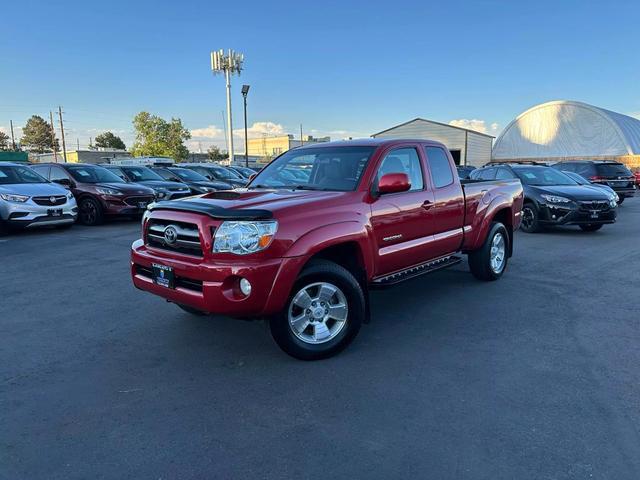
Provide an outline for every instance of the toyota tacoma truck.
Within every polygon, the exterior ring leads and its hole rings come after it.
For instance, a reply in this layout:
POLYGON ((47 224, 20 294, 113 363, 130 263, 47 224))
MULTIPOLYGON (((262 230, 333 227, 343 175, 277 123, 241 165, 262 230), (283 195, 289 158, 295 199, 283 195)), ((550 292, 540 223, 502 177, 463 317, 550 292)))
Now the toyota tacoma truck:
POLYGON ((513 250, 514 233, 521 221, 523 190, 519 180, 491 181, 460 181, 451 155, 442 144, 426 140, 370 139, 307 145, 284 152, 256 175, 245 188, 150 204, 142 220, 142 238, 132 243, 131 270, 134 286, 166 299, 192 314, 217 314, 241 318, 267 318, 274 341, 287 353, 299 359, 312 360, 330 357, 348 346, 369 319, 369 292, 456 264, 467 254, 471 273, 480 280, 491 281, 502 277, 513 250))

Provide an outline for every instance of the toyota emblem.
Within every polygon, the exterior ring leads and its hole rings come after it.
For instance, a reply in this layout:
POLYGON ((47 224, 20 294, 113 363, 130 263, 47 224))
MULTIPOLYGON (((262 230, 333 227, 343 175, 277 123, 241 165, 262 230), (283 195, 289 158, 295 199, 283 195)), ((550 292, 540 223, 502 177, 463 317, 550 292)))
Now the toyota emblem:
POLYGON ((176 242, 178 235, 177 231, 175 227, 171 225, 170 225, 165 228, 164 233, 164 239, 167 244, 170 245, 174 244, 176 242))

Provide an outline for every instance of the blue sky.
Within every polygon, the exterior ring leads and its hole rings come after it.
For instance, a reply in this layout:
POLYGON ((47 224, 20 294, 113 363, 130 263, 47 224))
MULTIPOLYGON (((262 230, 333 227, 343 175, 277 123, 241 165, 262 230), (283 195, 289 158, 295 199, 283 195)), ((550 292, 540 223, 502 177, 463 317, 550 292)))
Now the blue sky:
POLYGON ((579 100, 628 114, 640 113, 640 70, 637 31, 640 2, 523 1, 397 1, 247 2, 185 1, 92 2, 88 1, 10 1, 2 7, 0 82, 0 129, 7 130, 11 118, 18 127, 32 114, 44 115, 61 104, 64 109, 68 144, 86 146, 90 137, 108 128, 119 133, 129 145, 132 139, 131 118, 141 109, 166 117, 178 117, 194 132, 193 149, 213 143, 224 146, 222 115, 225 105, 223 77, 213 77, 209 69, 209 50, 229 47, 245 53, 246 63, 241 78, 234 78, 234 127, 240 129, 242 120, 240 85, 250 83, 249 116, 252 136, 284 132, 297 133, 301 122, 306 132, 336 138, 367 135, 418 116, 445 122, 477 120, 473 126, 496 134, 517 114, 537 103, 559 99, 579 100))

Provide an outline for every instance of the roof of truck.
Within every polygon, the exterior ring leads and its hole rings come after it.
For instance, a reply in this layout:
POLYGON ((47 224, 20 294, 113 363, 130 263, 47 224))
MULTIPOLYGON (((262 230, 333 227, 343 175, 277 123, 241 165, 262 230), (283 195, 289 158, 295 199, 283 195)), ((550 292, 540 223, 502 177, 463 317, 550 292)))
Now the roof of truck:
POLYGON ((406 143, 409 142, 413 143, 430 144, 438 146, 443 146, 443 144, 437 141, 421 139, 413 139, 409 138, 405 139, 401 138, 361 138, 363 139, 342 140, 329 142, 311 143, 296 147, 296 149, 313 148, 321 148, 341 146, 386 146, 406 143))

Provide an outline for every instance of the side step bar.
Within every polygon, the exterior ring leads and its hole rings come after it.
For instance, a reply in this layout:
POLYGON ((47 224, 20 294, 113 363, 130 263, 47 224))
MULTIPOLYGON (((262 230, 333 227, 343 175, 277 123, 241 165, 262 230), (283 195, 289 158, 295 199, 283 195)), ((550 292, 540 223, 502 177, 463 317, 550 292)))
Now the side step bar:
POLYGON ((372 288, 382 288, 394 285, 413 278, 454 265, 461 262, 462 258, 454 255, 450 255, 421 264, 402 271, 374 279, 369 286, 372 288))

